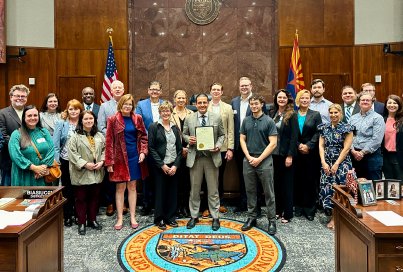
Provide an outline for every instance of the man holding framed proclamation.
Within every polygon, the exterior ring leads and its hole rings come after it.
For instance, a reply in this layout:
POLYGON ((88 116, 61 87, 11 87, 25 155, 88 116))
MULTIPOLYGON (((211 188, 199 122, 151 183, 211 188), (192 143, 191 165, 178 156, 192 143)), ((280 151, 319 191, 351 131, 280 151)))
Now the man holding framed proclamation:
POLYGON ((212 217, 212 229, 215 231, 220 228, 219 215, 219 210, 220 202, 218 190, 218 180, 219 168, 222 162, 221 159, 220 149, 224 141, 225 134, 222 121, 220 115, 213 112, 207 112, 208 102, 208 98, 206 94, 199 94, 196 98, 196 103, 197 111, 184 120, 183 137, 185 142, 189 143, 189 147, 186 164, 190 169, 191 190, 190 194, 189 203, 191 218, 187 224, 188 229, 193 228, 199 220, 200 196, 201 186, 204 174, 207 184, 209 210, 212 217))

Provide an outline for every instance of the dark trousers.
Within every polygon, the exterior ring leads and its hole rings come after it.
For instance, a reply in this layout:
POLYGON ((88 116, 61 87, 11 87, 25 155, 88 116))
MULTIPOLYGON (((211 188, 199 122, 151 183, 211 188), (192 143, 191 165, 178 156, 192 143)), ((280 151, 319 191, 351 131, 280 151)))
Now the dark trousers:
POLYGON ((63 196, 66 198, 67 202, 65 203, 63 207, 64 213, 64 218, 67 219, 71 218, 75 216, 74 209, 74 191, 71 183, 69 169, 69 161, 61 158, 60 159, 61 166, 60 167, 62 172, 61 179, 62 186, 64 186, 63 192, 63 196))
POLYGON ((189 205, 190 187, 190 182, 189 169, 186 165, 186 158, 182 158, 181 161, 181 165, 176 174, 178 177, 178 199, 177 204, 180 209, 188 209, 189 205))
POLYGON ((394 179, 403 180, 403 168, 399 165, 397 157, 397 152, 389 152, 384 150, 383 157, 383 172, 386 179, 394 179))
POLYGON ((286 167, 285 164, 286 156, 277 155, 273 155, 274 175, 274 185, 276 204, 276 214, 282 216, 287 220, 291 219, 293 216, 293 196, 294 192, 293 188, 294 176, 294 162, 290 167, 286 167))
POLYGON ((294 202, 296 211, 304 212, 308 216, 313 216, 316 211, 316 205, 318 198, 319 185, 320 175, 320 161, 318 149, 312 149, 309 154, 303 154, 299 153, 295 160, 295 164, 294 193, 294 202))
MULTIPOLYGON (((154 171, 150 171, 148 177, 144 180, 142 180, 143 203, 144 208, 152 208, 152 207, 154 203, 154 189, 155 175, 154 171)), ((154 164, 150 159, 147 161, 148 165, 148 169, 154 169, 154 164)))
POLYGON ((109 175, 105 168, 106 174, 102 182, 101 188, 101 192, 100 192, 102 199, 103 204, 106 206, 110 205, 110 204, 114 205, 115 203, 116 186, 115 182, 110 182, 109 179, 109 175))
MULTIPOLYGON (((157 168, 156 166, 153 166, 154 177, 155 185, 155 200, 154 221, 155 224, 161 220, 170 221, 175 221, 175 215, 177 207, 177 197, 178 177, 178 173, 172 176, 166 175, 161 168, 157 168)), ((167 166, 172 167, 172 163, 167 166)))
POLYGON ((9 169, 2 169, 1 178, 1 186, 11 186, 11 168, 9 169))
MULTIPOLYGON (((356 161, 352 155, 353 161, 352 159, 353 166, 355 169, 357 176, 357 178, 365 178, 368 180, 375 180, 382 179, 382 174, 383 158, 379 147, 374 153, 370 154, 366 154, 360 161, 356 161)), ((355 149, 359 152, 361 150, 355 149)))
POLYGON ((86 220, 90 222, 96 221, 96 216, 98 212, 100 192, 101 188, 101 184, 90 184, 92 185, 73 186, 75 194, 75 205, 76 213, 78 221, 78 224, 85 224, 86 220))
POLYGON ((235 158, 237 169, 239 174, 240 190, 240 200, 238 203, 239 206, 245 208, 247 207, 247 199, 246 195, 245 184, 243 176, 243 164, 244 154, 240 146, 239 148, 235 150, 235 158))

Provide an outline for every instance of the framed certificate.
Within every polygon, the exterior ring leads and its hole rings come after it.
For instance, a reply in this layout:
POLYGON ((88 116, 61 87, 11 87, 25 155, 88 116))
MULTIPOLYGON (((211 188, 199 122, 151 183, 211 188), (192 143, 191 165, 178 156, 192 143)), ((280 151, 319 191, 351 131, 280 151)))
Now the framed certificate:
POLYGON ((204 126, 200 127, 196 127, 195 134, 197 140, 196 144, 197 148, 197 150, 201 151, 206 150, 210 150, 215 148, 214 135, 214 130, 213 126, 204 126))

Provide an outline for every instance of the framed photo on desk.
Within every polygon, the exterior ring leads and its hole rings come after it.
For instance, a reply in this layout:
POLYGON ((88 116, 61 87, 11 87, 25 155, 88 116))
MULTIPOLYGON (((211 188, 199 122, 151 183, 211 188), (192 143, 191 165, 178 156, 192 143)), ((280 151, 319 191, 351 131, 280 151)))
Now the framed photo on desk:
POLYGON ((385 180, 373 180, 373 184, 375 191, 375 196, 377 200, 381 200, 385 199, 385 180))
POLYGON ((400 199, 401 197, 401 185, 399 180, 385 180, 386 186, 386 198, 389 199, 400 199))
POLYGON ((358 185, 360 193, 362 204, 362 206, 367 206, 376 205, 376 199, 373 185, 372 181, 368 180, 364 180, 366 181, 362 181, 358 182, 358 185))

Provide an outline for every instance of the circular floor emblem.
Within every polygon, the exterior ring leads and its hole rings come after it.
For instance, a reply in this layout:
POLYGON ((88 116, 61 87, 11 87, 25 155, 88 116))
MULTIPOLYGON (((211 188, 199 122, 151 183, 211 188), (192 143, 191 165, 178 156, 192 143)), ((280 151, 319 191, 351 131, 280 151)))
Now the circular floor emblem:
POLYGON ((217 231, 211 231, 211 220, 202 220, 191 231, 186 228, 186 220, 178 220, 179 228, 169 228, 163 231, 152 225, 143 228, 128 236, 121 244, 118 250, 118 259, 121 266, 125 271, 249 271, 280 271, 285 262, 286 256, 285 248, 277 238, 258 228, 253 228, 245 233, 240 230, 243 223, 227 219, 220 220, 221 228, 217 231))

